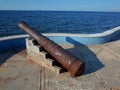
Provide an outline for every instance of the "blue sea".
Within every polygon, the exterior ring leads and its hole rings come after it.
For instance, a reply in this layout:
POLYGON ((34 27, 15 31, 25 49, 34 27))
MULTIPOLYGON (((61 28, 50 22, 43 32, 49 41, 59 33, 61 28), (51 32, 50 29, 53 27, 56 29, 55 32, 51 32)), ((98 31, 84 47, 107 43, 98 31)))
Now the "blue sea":
POLYGON ((109 29, 113 28, 120 25, 120 12, 93 12, 69 11, 0 11, 0 37, 13 35, 24 34, 24 32, 18 28, 18 24, 20 21, 24 21, 29 24, 32 28, 36 29, 39 33, 72 33, 83 34, 87 33, 87 34, 104 32, 105 31, 109 29))

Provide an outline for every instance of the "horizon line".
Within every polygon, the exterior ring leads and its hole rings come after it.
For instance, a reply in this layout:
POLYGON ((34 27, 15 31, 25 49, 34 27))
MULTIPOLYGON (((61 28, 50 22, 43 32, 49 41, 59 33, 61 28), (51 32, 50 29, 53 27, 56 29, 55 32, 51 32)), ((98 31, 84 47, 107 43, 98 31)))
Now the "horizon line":
POLYGON ((23 9, 19 10, 15 10, 11 9, 13 10, 9 10, 5 9, 7 10, 0 10, 1 11, 68 11, 69 12, 70 11, 75 12, 73 11, 78 12, 120 12, 120 11, 103 11, 101 10, 102 11, 97 10, 99 11, 95 10, 21 10, 23 9))

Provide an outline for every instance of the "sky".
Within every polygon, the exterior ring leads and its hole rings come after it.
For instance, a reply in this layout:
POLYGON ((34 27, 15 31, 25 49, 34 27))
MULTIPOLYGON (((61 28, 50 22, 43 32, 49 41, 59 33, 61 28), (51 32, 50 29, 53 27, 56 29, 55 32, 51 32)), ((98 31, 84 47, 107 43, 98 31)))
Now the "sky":
POLYGON ((120 0, 0 0, 0 10, 48 10, 63 11, 120 11, 120 0))

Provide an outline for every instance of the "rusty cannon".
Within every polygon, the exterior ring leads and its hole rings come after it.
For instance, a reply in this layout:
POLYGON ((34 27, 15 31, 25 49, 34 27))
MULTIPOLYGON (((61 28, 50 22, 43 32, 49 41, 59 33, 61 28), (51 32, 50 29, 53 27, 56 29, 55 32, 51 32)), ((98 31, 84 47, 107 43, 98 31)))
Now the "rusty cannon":
POLYGON ((60 46, 54 42, 50 40, 46 37, 41 34, 40 34, 37 32, 24 22, 22 20, 18 25, 23 31, 27 33, 35 39, 38 43, 39 44, 53 57, 65 68, 71 73, 71 76, 77 76, 81 75, 84 71, 85 67, 85 63, 80 60, 74 56, 66 50, 64 49, 60 46))

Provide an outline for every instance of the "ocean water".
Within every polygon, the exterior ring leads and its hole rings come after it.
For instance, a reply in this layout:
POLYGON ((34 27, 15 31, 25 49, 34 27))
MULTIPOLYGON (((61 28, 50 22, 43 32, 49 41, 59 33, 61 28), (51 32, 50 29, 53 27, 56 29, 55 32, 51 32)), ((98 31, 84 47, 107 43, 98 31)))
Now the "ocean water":
POLYGON ((120 12, 89 12, 71 11, 0 11, 0 37, 13 35, 24 34, 24 32, 18 28, 18 24, 20 21, 24 21, 29 24, 32 28, 36 29, 39 33, 70 33, 85 34, 98 33, 103 32, 107 30, 115 27, 120 25, 120 12))

